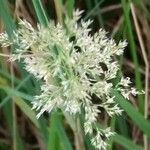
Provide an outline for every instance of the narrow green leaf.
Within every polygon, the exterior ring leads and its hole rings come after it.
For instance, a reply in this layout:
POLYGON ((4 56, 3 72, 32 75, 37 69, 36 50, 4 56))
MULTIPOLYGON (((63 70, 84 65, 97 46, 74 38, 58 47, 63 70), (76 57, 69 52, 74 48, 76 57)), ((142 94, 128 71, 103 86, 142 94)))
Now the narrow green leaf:
POLYGON ((48 148, 51 148, 51 150, 56 150, 56 148, 58 144, 60 141, 61 147, 65 150, 72 150, 72 147, 70 142, 67 136, 63 126, 62 125, 61 120, 62 122, 61 117, 61 115, 57 112, 53 112, 55 113, 52 113, 50 122, 51 124, 50 123, 49 135, 49 139, 48 148), (58 141, 59 138, 59 142, 58 141))
POLYGON ((34 112, 28 104, 23 101, 24 100, 18 97, 14 97, 13 100, 22 111, 33 123, 37 128, 39 128, 39 124, 36 118, 35 112, 34 112))
MULTIPOLYGON (((16 88, 15 90, 19 90, 26 82, 27 81, 30 79, 31 75, 29 75, 25 78, 24 78, 16 88)), ((5 98, 4 98, 0 104, 0 108, 4 106, 9 100, 10 99, 10 95, 9 95, 5 98)), ((3 90, 3 87, 2 88, 3 90)))
POLYGON ((33 96, 31 96, 22 92, 16 90, 9 87, 4 86, 0 86, 0 89, 2 89, 11 97, 12 96, 16 96, 26 99, 24 100, 32 101, 33 100, 33 96))
MULTIPOLYGON (((134 38, 133 32, 132 29, 132 25, 130 15, 130 7, 129 3, 126 2, 126 0, 121 0, 123 8, 124 15, 126 26, 127 24, 127 32, 129 44, 131 52, 131 57, 132 55, 133 62, 135 66, 135 76, 136 86, 137 90, 141 91, 143 89, 142 86, 141 75, 139 71, 139 64, 137 55, 137 51, 136 44, 134 38)), ((141 113, 144 113, 144 99, 142 95, 139 95, 138 98, 139 102, 138 100, 139 104, 139 109, 141 113)))
POLYGON ((13 96, 13 99, 14 101, 19 107, 22 111, 23 112, 27 115, 25 116, 29 116, 27 117, 30 118, 30 119, 36 126, 37 127, 39 128, 39 126, 38 122, 36 118, 36 116, 34 112, 35 111, 32 111, 31 107, 23 101, 20 97, 25 98, 23 99, 27 99, 31 101, 32 101, 33 97, 29 95, 23 93, 15 90, 11 88, 2 86, 0 86, 0 89, 2 89, 6 91, 6 92, 12 96, 13 96), (19 97, 14 98, 14 95, 17 96, 19 97))
MULTIPOLYGON (((99 8, 99 12, 97 14, 98 22, 101 28, 104 28, 104 23, 103 18, 101 14, 100 7, 99 8)), ((99 0, 94 0, 96 6, 99 2, 99 0)))
POLYGON ((105 0, 102 0, 98 2, 95 6, 95 7, 90 10, 84 18, 84 20, 90 19, 88 18, 90 17, 98 10, 100 6, 104 1, 105 0))
POLYGON ((123 109, 133 121, 145 134, 150 137, 150 122, 143 117, 141 113, 136 110, 124 97, 115 90, 113 90, 112 93, 113 96, 115 96, 115 100, 123 109))
POLYGON ((46 14, 42 5, 41 0, 32 0, 32 3, 34 7, 36 13, 39 23, 45 26, 49 25, 48 24, 48 20, 46 14))
POLYGON ((13 132, 12 125, 13 120, 12 113, 12 101, 10 101, 6 104, 8 105, 3 106, 3 111, 6 121, 6 125, 8 129, 8 130, 10 133, 10 135, 14 135, 13 134, 12 130, 13 132), (9 115, 8 116, 8 114, 9 114, 9 115))
POLYGON ((67 8, 67 12, 69 17, 72 18, 74 5, 74 0, 67 0, 66 4, 67 8))
MULTIPOLYGON (((116 118, 116 116, 114 116, 111 118, 110 125, 110 126, 113 132, 115 130, 116 118)), ((109 142, 108 140, 108 146, 109 144, 108 150, 112 150, 113 148, 113 140, 111 138, 109 142)))
POLYGON ((150 12, 146 6, 145 4, 144 6, 144 2, 140 0, 131 0, 136 4, 137 4, 140 9, 141 7, 142 12, 143 10, 144 16, 145 14, 147 18, 150 22, 150 12))
MULTIPOLYGON (((6 77, 4 78, 10 81, 11 81, 11 75, 9 73, 2 69, 1 71, 0 69, 0 75, 4 77, 6 77)), ((14 81, 17 85, 18 84, 22 81, 16 77, 14 77, 14 81)))
POLYGON ((120 135, 116 134, 113 138, 113 141, 117 143, 122 146, 128 150, 141 150, 143 149, 139 146, 133 143, 133 142, 126 138, 120 135))
POLYGON ((59 119, 57 125, 57 133, 61 143, 62 143, 62 144, 64 148, 64 150, 72 150, 72 147, 70 142, 67 136, 63 126, 61 122, 63 120, 59 119))
POLYGON ((124 115, 120 116, 117 116, 116 119, 116 124, 118 128, 120 134, 124 136, 125 137, 130 137, 129 134, 129 130, 127 125, 127 121, 125 119, 124 115))
POLYGON ((6 31, 11 38, 14 28, 15 30, 15 25, 12 18, 10 14, 10 12, 7 6, 8 6, 7 1, 5 0, 0 0, 0 16, 3 20, 4 26, 6 31))
MULTIPOLYGON (((9 14, 11 14, 8 7, 7 8, 8 4, 7 1, 3 0, 0 0, 0 17, 1 17, 4 24, 4 27, 8 35, 10 40, 13 38, 13 32, 15 29, 15 25, 13 21, 12 16, 9 14)), ((14 115, 14 108, 13 110, 14 106, 13 103, 10 101, 11 102, 7 103, 7 109, 8 107, 10 108, 5 110, 7 110, 9 115, 5 114, 6 118, 8 122, 9 127, 11 135, 12 135, 13 144, 13 148, 17 150, 19 148, 21 149, 20 145, 16 143, 19 143, 17 136, 17 133, 18 135, 19 138, 19 132, 18 134, 17 132, 16 121, 13 115, 14 115)), ((11 82, 13 86, 14 83, 14 76, 11 71, 11 82)), ((11 51, 14 51, 15 49, 15 45, 12 45, 11 47, 11 51)), ((13 68, 11 64, 10 66, 11 70, 13 68)))

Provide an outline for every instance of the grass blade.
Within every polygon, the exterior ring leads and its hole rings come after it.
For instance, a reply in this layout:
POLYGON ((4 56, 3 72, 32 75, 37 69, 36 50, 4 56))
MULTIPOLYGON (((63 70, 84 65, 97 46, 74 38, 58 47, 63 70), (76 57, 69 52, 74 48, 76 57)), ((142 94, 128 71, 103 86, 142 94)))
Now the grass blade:
POLYGON ((13 101, 14 99, 14 101, 17 105, 22 111, 32 122, 37 128, 39 128, 39 124, 36 118, 35 112, 33 111, 32 111, 31 107, 20 98, 18 97, 14 97, 13 101))
POLYGON ((45 12, 41 2, 40 0, 32 0, 32 3, 34 7, 36 13, 39 23, 45 26, 49 25, 48 24, 48 20, 45 12))
MULTIPOLYGON (((16 88, 16 90, 19 90, 26 82, 27 81, 30 79, 31 75, 29 75, 25 78, 24 78, 16 88)), ((10 97, 9 95, 5 98, 4 98, 0 104, 0 109, 2 107, 9 101, 10 97)))
POLYGON ((64 150, 73 150, 70 142, 67 135, 66 134, 66 133, 63 126, 61 122, 61 119, 59 119, 57 125, 57 133, 61 143, 63 144, 64 150))
MULTIPOLYGON (((141 91, 143 88, 142 89, 141 75, 139 71, 139 64, 136 51, 137 51, 136 48, 136 46, 133 34, 131 21, 130 16, 130 7, 129 3, 126 2, 126 0, 121 0, 122 2, 123 10, 124 14, 125 22, 127 26, 127 31, 129 44, 131 51, 131 53, 135 67, 135 76, 136 86, 137 90, 141 91)), ((144 99, 142 95, 138 95, 139 109, 141 113, 144 113, 144 99)))
POLYGON ((52 112, 51 121, 50 119, 51 124, 49 132, 49 136, 50 134, 49 139, 48 148, 51 148, 51 150, 55 150, 59 147, 57 147, 59 142, 61 144, 61 150, 63 147, 63 150, 72 150, 72 147, 68 138, 63 127, 61 123, 61 117, 59 113, 58 112, 54 112, 53 114, 52 112), (59 138, 59 141, 58 140, 59 138))
POLYGON ((116 134, 113 138, 113 141, 119 144, 120 145, 121 145, 128 150, 141 150, 143 149, 139 146, 133 143, 133 142, 126 138, 120 135, 116 134))
POLYGON ((128 115, 139 128, 146 134, 147 134, 148 137, 150 137, 150 122, 143 117, 141 113, 136 110, 124 97, 115 90, 113 90, 112 95, 115 96, 115 100, 128 115))
POLYGON ((72 18, 72 17, 73 13, 72 15, 74 6, 74 0, 67 0, 66 4, 68 16, 71 18, 72 18))
POLYGON ((0 16, 3 20, 4 26, 6 31, 11 38, 12 36, 13 30, 15 29, 15 25, 11 16, 9 10, 7 6, 8 6, 7 2, 4 0, 0 0, 0 16))

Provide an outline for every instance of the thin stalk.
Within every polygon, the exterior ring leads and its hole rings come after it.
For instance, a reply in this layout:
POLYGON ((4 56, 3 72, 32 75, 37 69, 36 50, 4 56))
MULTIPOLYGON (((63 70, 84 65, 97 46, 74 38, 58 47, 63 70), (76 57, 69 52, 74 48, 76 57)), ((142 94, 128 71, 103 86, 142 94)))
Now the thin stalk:
MULTIPOLYGON (((139 64, 137 54, 136 46, 133 33, 132 28, 132 26, 130 16, 130 7, 129 2, 128 4, 126 0, 121 0, 123 8, 125 21, 127 26, 127 32, 128 36, 129 44, 131 51, 132 58, 135 66, 135 82, 137 90, 141 91, 143 89, 141 79, 141 75, 139 71, 139 64)), ((139 109, 142 114, 144 114, 144 104, 143 95, 138 95, 138 97, 139 109)))
MULTIPOLYGON (((136 31, 138 38, 142 53, 143 56, 146 69, 145 70, 145 77, 146 75, 145 80, 145 100, 144 111, 145 109, 144 114, 146 120, 148 117, 148 110, 149 108, 148 105, 149 107, 148 102, 148 97, 149 99, 148 95, 149 91, 148 93, 149 88, 148 90, 149 84, 149 64, 146 52, 144 45, 144 44, 141 33, 140 28, 138 23, 137 18, 135 11, 135 8, 133 3, 130 4, 131 9, 134 22, 136 31)), ((144 150, 148 150, 148 139, 146 135, 144 135, 144 150)))
MULTIPOLYGON (((103 19, 101 13, 101 9, 99 7, 99 13, 97 13, 97 16, 99 24, 101 27, 102 28, 104 28, 104 24, 103 19)), ((99 1, 98 0, 94 0, 95 4, 96 5, 97 5, 99 1)))
POLYGON ((62 15, 63 14, 62 11, 61 1, 59 0, 54 0, 55 8, 57 16, 57 21, 61 24, 63 24, 63 20, 62 15))
MULTIPOLYGON (((12 110, 13 122, 12 126, 13 132, 13 150, 17 150, 17 141, 16 126, 16 114, 15 103, 16 102, 12 101, 12 110)), ((14 75, 13 64, 12 61, 10 66, 11 74, 11 88, 14 89, 14 75)), ((12 99, 13 101, 13 97, 12 95, 12 99)))
POLYGON ((89 12, 84 18, 84 20, 86 20, 91 16, 94 14, 94 13, 104 1, 105 0, 100 0, 102 1, 98 2, 96 6, 92 9, 91 8, 91 12, 90 10, 89 12))
POLYGON ((76 150, 85 150, 83 140, 82 134, 80 121, 79 117, 78 117, 75 123, 76 123, 76 131, 74 131, 75 144, 76 150))

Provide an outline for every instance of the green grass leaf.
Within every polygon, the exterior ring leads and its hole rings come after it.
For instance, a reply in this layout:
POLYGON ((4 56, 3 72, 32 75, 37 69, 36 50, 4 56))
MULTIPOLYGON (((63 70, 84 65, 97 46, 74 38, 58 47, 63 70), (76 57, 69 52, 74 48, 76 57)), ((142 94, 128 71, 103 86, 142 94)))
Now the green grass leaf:
POLYGON ((120 135, 116 134, 115 136, 114 134, 113 140, 116 144, 117 143, 122 146, 128 150, 141 150, 143 149, 139 146, 133 143, 133 142, 126 138, 120 135))
POLYGON ((12 36, 13 30, 15 29, 15 25, 13 20, 10 14, 11 14, 8 8, 8 4, 6 0, 0 0, 0 17, 2 18, 4 25, 6 31, 11 38, 12 36))
POLYGON ((48 20, 46 14, 42 5, 41 0, 32 0, 32 3, 34 7, 34 9, 36 13, 39 23, 45 26, 49 25, 48 24, 48 20))
MULTIPOLYGON (((23 79, 15 89, 15 90, 19 90, 26 82, 27 81, 30 79, 31 75, 28 75, 27 77, 23 79)), ((6 103, 7 105, 8 100, 9 102, 10 96, 9 94, 6 98, 4 98, 0 104, 0 108, 3 107, 6 103)), ((0 88, 4 89, 4 87, 2 87, 0 88)), ((6 92, 7 92, 7 91, 6 90, 6 92)))
POLYGON ((13 100, 21 110, 32 122, 37 128, 39 128, 39 124, 36 118, 36 114, 35 113, 28 104, 23 101, 24 100, 18 97, 14 97, 13 100))
POLYGON ((61 149, 66 150, 72 150, 72 147, 70 142, 67 136, 63 126, 61 122, 62 122, 61 115, 57 112, 53 112, 51 115, 50 125, 49 132, 48 148, 48 150, 50 149, 53 150, 59 149, 58 148, 59 143, 61 147, 61 149))
POLYGON ((0 86, 0 89, 3 89, 10 97, 13 96, 17 96, 25 99, 26 100, 30 101, 30 103, 33 99, 33 96, 31 96, 25 93, 19 91, 6 86, 0 86))
POLYGON ((74 0, 67 0, 66 4, 68 16, 71 18, 72 18, 72 17, 73 13, 72 15, 74 6, 74 0))
MULTIPOLYGON (((126 0, 121 0, 124 14, 125 21, 127 28, 126 33, 127 31, 127 36, 130 48, 131 54, 135 68, 135 82, 137 90, 141 91, 143 89, 142 86, 141 75, 139 71, 139 64, 137 54, 137 50, 135 41, 132 29, 132 25, 130 15, 130 3, 127 3, 126 0)), ((142 95, 138 95, 139 109, 141 113, 144 113, 144 99, 142 95)))
POLYGON ((133 121, 141 130, 142 131, 149 137, 150 137, 150 122, 143 117, 141 113, 136 110, 124 97, 115 90, 113 90, 112 93, 113 96, 115 96, 115 100, 127 114, 133 121))

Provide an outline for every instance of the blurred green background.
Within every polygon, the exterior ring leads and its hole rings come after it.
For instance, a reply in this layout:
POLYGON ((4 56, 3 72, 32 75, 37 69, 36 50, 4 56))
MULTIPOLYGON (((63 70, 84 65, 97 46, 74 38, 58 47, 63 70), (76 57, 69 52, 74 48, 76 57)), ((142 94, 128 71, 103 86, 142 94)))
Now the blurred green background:
MULTIPOLYGON (((139 90, 144 90, 146 94, 135 97, 130 97, 131 101, 124 100, 121 96, 114 93, 117 98, 117 101, 124 111, 122 116, 116 116, 111 119, 104 117, 102 121, 107 122, 117 134, 109 142, 108 150, 150 150, 150 122, 148 121, 150 117, 149 104, 150 106, 150 91, 149 80, 150 76, 149 72, 150 52, 150 0, 67 0, 0 0, 0 33, 6 31, 10 36, 17 27, 17 22, 19 18, 28 20, 33 26, 36 26, 37 22, 46 26, 48 22, 51 18, 57 22, 63 23, 64 16, 68 14, 71 18, 74 9, 78 8, 85 11, 83 14, 83 19, 93 19, 94 21, 91 27, 94 34, 99 28, 103 28, 107 31, 109 36, 115 38, 116 42, 122 39, 127 39, 128 45, 123 56, 119 59, 123 74, 130 77, 135 87, 139 90)), ((65 118, 61 112, 54 112, 50 114, 45 114, 37 120, 35 111, 31 110, 32 106, 30 102, 33 100, 33 96, 40 92, 40 81, 38 81, 31 75, 25 72, 22 62, 10 63, 5 56, 11 53, 11 49, 0 48, 0 150, 74 150, 94 150, 90 143, 89 138, 82 133, 82 116, 77 121, 78 126, 76 130, 71 126, 75 126, 70 117, 66 115, 65 118)))

